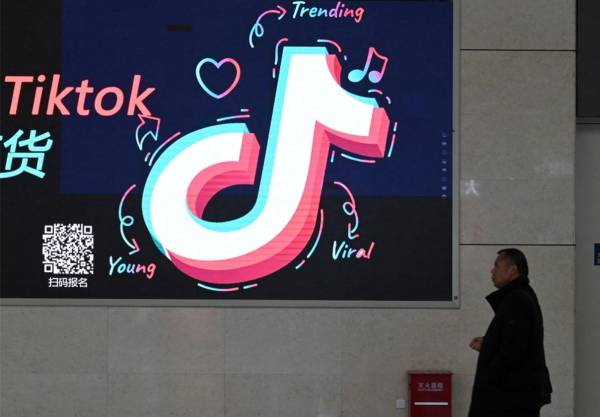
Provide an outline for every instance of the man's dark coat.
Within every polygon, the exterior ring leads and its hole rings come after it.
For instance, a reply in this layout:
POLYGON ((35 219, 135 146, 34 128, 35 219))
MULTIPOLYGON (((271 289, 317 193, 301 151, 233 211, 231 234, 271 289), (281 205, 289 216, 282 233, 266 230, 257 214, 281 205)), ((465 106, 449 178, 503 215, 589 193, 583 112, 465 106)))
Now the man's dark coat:
POLYGON ((486 297, 494 311, 495 315, 484 337, 478 360, 469 417, 520 417, 537 416, 542 405, 549 403, 552 390, 544 354, 543 339, 544 335, 542 313, 535 293, 529 284, 529 278, 521 276, 486 297))

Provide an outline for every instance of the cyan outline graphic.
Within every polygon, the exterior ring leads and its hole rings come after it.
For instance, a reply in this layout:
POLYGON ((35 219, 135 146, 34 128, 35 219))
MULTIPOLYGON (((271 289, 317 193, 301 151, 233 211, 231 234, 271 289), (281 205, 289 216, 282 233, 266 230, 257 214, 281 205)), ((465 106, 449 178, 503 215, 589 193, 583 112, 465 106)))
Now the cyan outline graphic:
POLYGON ((137 114, 138 117, 141 123, 137 127, 135 132, 136 142, 139 149, 142 150, 144 142, 149 135, 154 141, 158 140, 161 119, 153 116, 146 116, 142 114, 137 114), (146 125, 146 120, 152 120, 156 124, 153 130, 149 130, 140 137, 140 129, 146 125))

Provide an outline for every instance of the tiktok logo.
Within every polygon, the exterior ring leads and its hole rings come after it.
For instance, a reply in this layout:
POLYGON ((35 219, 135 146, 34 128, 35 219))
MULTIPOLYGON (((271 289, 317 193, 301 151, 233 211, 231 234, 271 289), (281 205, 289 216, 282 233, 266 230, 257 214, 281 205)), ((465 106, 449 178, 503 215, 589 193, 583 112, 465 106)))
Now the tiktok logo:
POLYGON ((388 116, 373 98, 354 95, 342 89, 340 82, 341 66, 335 55, 329 55, 324 47, 284 47, 263 168, 256 203, 248 213, 237 219, 223 222, 211 222, 203 219, 203 212, 209 200, 219 191, 229 186, 254 183, 259 151, 257 139, 242 122, 210 126, 185 135, 167 149, 158 159, 151 170, 143 192, 142 205, 144 220, 152 237, 161 251, 181 271, 198 280, 216 284, 232 284, 257 279, 273 273, 286 266, 301 253, 311 238, 316 222, 330 146, 365 157, 384 157, 389 124, 388 116))

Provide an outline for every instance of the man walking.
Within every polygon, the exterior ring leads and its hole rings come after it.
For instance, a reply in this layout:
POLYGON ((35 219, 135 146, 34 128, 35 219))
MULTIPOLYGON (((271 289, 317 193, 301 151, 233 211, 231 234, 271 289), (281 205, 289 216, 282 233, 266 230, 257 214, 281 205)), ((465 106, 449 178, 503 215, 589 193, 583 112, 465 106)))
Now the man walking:
POLYGON ((494 311, 495 315, 484 336, 473 339, 470 344, 471 348, 479 352, 469 417, 538 417, 542 406, 549 403, 552 389, 546 364, 543 341, 543 322, 541 310, 535 293, 529 284, 527 259, 519 249, 508 248, 499 251, 491 271, 493 284, 498 289, 486 298, 494 311))

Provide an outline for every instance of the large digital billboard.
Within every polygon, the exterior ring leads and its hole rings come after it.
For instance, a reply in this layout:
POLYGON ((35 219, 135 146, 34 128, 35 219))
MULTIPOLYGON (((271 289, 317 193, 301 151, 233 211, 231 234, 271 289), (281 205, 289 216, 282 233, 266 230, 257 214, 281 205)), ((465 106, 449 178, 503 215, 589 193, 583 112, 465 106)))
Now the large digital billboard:
POLYGON ((422 304, 454 306, 457 300, 456 178, 454 12, 452 1, 338 1, 312 0, 256 1, 230 0, 218 2, 175 0, 166 2, 57 0, 48 2, 2 1, 2 124, 0 132, 1 268, 0 290, 4 303, 37 302, 41 303, 170 304, 396 306, 422 304))

